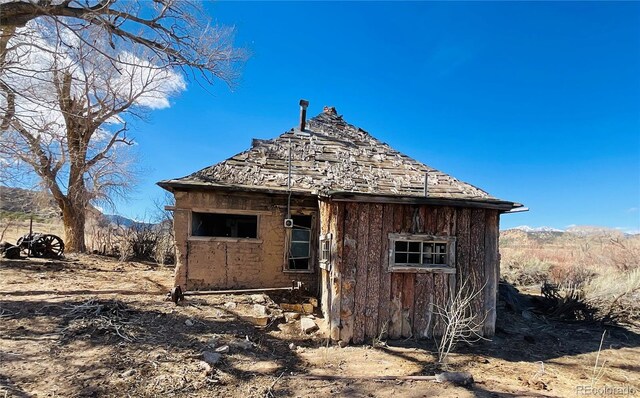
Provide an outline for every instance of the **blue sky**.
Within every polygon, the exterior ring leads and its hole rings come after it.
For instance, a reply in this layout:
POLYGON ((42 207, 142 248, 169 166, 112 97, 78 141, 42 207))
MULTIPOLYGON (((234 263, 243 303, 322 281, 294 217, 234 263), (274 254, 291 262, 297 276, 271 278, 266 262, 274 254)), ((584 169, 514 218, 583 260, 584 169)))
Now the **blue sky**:
POLYGON ((165 110, 153 112, 147 123, 137 123, 133 132, 139 144, 137 148, 142 164, 140 184, 128 203, 119 205, 118 213, 140 218, 162 192, 155 181, 182 176, 225 159, 249 147, 251 138, 273 138, 297 124, 299 98, 310 100, 310 117, 320 112, 324 105, 333 105, 349 121, 416 159, 484 189, 500 198, 524 203, 531 212, 502 216, 502 228, 525 224, 536 226, 598 225, 640 231, 640 3, 516 2, 479 3, 443 2, 432 3, 330 2, 210 2, 205 5, 219 23, 237 27, 237 44, 252 52, 234 89, 219 84, 204 90, 195 82, 165 110))

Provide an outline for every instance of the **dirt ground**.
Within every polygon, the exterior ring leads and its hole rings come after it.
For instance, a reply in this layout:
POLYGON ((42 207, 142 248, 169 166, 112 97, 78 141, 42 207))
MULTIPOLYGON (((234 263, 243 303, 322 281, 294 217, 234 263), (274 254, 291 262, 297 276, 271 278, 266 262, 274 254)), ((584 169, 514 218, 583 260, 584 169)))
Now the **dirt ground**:
POLYGON ((499 315, 497 334, 493 339, 470 347, 461 347, 450 359, 447 369, 471 372, 476 384, 467 388, 426 381, 334 380, 306 380, 305 375, 376 376, 387 375, 432 375, 440 370, 435 361, 433 343, 412 340, 388 342, 382 347, 361 346, 341 348, 327 343, 320 330, 308 336, 300 331, 299 322, 276 319, 263 327, 254 326, 242 316, 255 310, 255 304, 265 305, 272 314, 279 311, 268 296, 259 295, 191 296, 178 306, 165 298, 172 284, 172 269, 152 264, 125 262, 94 256, 69 256, 64 260, 0 260, 0 397, 74 397, 78 396, 121 397, 215 397, 339 396, 358 397, 558 397, 586 395, 613 395, 640 396, 640 336, 629 330, 592 324, 553 322, 528 312, 525 319, 503 310, 499 315), (222 351, 218 363, 211 368, 203 362, 203 352, 214 352, 217 347, 222 351), (604 343, 598 357, 601 336, 606 328, 604 343))

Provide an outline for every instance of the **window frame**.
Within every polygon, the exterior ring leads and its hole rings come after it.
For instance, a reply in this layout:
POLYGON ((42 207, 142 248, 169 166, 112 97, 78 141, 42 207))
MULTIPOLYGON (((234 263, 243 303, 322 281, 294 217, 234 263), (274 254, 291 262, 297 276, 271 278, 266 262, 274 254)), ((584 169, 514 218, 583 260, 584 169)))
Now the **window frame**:
MULTIPOLYGON (((456 255, 455 249, 456 243, 456 237, 452 236, 446 236, 422 234, 394 233, 388 234, 389 244, 388 272, 396 272, 419 273, 428 272, 451 273, 456 273, 455 259, 456 255), (447 245, 445 251, 447 258, 446 264, 427 264, 395 263, 396 252, 395 246, 396 241, 420 242, 420 261, 423 261, 424 249, 424 243, 443 243, 447 245)), ((407 253, 418 253, 414 251, 411 251, 407 247, 407 253)), ((403 250, 399 253, 405 253, 403 250)))
POLYGON ((290 261, 289 253, 293 237, 293 230, 296 228, 286 228, 285 235, 284 258, 282 271, 285 273, 295 273, 310 274, 314 273, 317 265, 317 247, 318 243, 317 239, 318 235, 317 233, 318 229, 317 222, 317 212, 294 210, 291 214, 292 218, 297 217, 311 217, 311 226, 309 229, 310 234, 309 239, 309 246, 308 269, 295 269, 289 268, 289 259, 290 261))
POLYGON ((319 267, 328 271, 332 270, 331 269, 332 247, 332 233, 327 233, 329 234, 324 234, 320 235, 319 239, 318 256, 319 267), (329 247, 324 251, 323 245, 326 243, 329 247), (327 252, 327 258, 323 258, 325 251, 327 252))
POLYGON ((189 210, 188 235, 188 241, 211 241, 245 243, 262 243, 261 232, 261 216, 266 212, 229 209, 198 209, 194 208, 189 210), (236 215, 239 216, 256 216, 256 238, 236 237, 210 236, 203 236, 193 235, 193 217, 194 213, 214 214, 232 216, 236 215))

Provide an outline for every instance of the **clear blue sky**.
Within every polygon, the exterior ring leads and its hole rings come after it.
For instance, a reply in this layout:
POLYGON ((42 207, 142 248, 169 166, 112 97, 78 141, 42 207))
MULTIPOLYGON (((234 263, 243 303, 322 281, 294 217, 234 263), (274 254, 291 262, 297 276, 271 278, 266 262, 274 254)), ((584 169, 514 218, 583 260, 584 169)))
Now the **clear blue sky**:
POLYGON ((237 43, 249 49, 252 55, 244 67, 240 81, 233 91, 220 84, 206 91, 192 81, 184 94, 173 100, 172 108, 154 112, 147 123, 138 123, 134 132, 143 168, 140 185, 128 204, 119 205, 118 213, 141 218, 152 199, 163 194, 154 184, 158 180, 183 176, 247 149, 252 138, 272 138, 297 124, 299 98, 310 99, 310 117, 320 112, 324 105, 332 105, 352 124, 358 125, 399 150, 427 164, 480 187, 500 198, 524 203, 531 212, 502 216, 502 228, 524 224, 564 228, 571 224, 615 227, 640 231, 640 3, 516 2, 479 3, 443 2, 433 3, 303 2, 223 2, 206 4, 219 23, 237 27, 237 43))

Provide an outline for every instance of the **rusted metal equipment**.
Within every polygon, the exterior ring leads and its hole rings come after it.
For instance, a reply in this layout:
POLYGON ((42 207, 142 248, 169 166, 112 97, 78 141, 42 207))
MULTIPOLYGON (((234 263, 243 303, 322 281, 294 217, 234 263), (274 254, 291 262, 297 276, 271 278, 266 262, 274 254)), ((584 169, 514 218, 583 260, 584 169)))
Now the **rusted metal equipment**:
POLYGON ((62 239, 55 235, 30 232, 18 239, 17 244, 16 245, 27 252, 28 256, 34 257, 51 258, 58 258, 63 256, 64 250, 64 243, 62 239))
POLYGON ((211 295, 232 294, 258 293, 262 292, 281 291, 288 291, 297 292, 303 289, 304 284, 299 281, 292 281, 292 287, 263 288, 251 289, 222 290, 210 291, 187 291, 183 292, 180 286, 176 286, 169 292, 170 299, 176 304, 180 301, 184 300, 185 296, 211 295))

